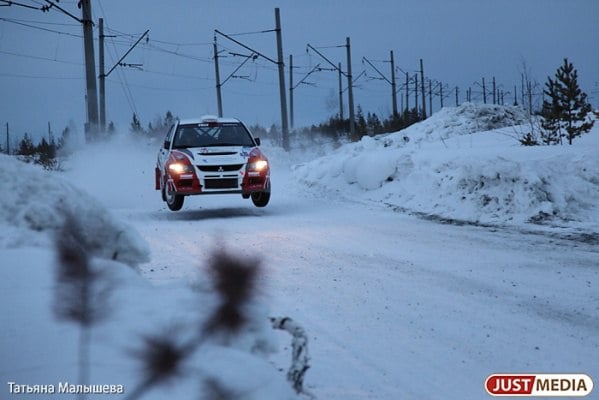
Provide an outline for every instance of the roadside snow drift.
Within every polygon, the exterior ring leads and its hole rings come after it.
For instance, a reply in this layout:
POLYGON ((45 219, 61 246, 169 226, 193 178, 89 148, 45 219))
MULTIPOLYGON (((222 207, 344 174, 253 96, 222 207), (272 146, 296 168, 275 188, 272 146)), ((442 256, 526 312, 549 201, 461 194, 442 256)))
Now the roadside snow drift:
POLYGON ((522 147, 515 138, 527 130, 524 113, 518 107, 476 105, 468 103, 459 107, 445 108, 428 119, 399 132, 375 137, 365 137, 359 142, 345 145, 329 155, 295 167, 296 177, 307 185, 320 190, 382 203, 397 209, 431 217, 481 224, 519 225, 529 223, 597 232, 599 227, 599 127, 575 141, 573 146, 552 146, 522 147))
POLYGON ((0 223, 3 227, 0 237, 0 247, 43 246, 49 244, 55 231, 62 226, 67 215, 71 216, 79 226, 85 227, 81 241, 87 251, 97 257, 116 260, 130 264, 137 264, 149 260, 149 250, 147 244, 136 231, 116 219, 92 197, 54 174, 4 155, 0 155, 0 182, 2 182, 2 196, 0 200, 0 223))

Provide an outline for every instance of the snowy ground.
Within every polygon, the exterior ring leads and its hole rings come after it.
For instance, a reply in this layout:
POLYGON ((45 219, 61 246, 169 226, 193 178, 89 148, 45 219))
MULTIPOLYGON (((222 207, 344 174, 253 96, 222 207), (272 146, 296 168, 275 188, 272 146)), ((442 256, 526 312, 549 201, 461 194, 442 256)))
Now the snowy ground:
MULTIPOLYGON (((185 289, 186 284, 205 280, 200 267, 214 248, 226 247, 242 255, 261 256, 264 267, 256 316, 289 316, 301 323, 309 334, 312 366, 306 376, 306 388, 319 399, 485 399, 484 379, 492 373, 555 372, 586 373, 599 382, 599 211, 599 127, 570 147, 521 148, 511 136, 519 129, 488 125, 519 116, 467 107, 444 111, 409 130, 344 146, 316 159, 304 154, 284 155, 267 147, 273 166, 273 196, 268 207, 259 210, 237 196, 188 198, 182 212, 169 213, 152 187, 156 145, 142 146, 128 142, 85 149, 70 161, 64 177, 109 210, 105 231, 124 230, 133 255, 146 282, 118 262, 97 260, 115 273, 120 308, 113 320, 98 331, 96 376, 104 383, 133 384, 132 361, 120 354, 133 332, 146 332, 172 323, 191 324, 190 311, 198 302, 197 295, 185 289)), ((50 312, 52 254, 47 240, 31 224, 31 201, 1 216, 3 318, 1 380, 33 385, 75 379, 74 328, 55 323, 50 312)), ((289 336, 269 331, 260 326, 233 347, 214 346, 191 363, 189 369, 208 369, 209 373, 237 382, 240 391, 260 399, 292 397, 283 378, 289 363, 289 336), (256 340, 280 346, 280 352, 266 357, 249 351, 256 340), (255 375, 242 377, 248 371, 238 366, 250 362, 255 375), (270 382, 255 389, 254 382, 270 382)), ((170 398, 196 398, 197 382, 171 387, 170 398)), ((0 392, 0 398, 24 398, 9 395, 6 386, 0 392)), ((15 167, 0 158, 2 172, 15 167)))

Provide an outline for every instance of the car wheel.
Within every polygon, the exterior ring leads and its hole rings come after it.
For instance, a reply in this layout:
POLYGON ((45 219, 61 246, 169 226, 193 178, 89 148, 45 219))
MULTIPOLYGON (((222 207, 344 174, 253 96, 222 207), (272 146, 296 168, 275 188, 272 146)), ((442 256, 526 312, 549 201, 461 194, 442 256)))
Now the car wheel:
POLYGON ((181 209, 183 205, 184 201, 184 195, 179 195, 175 193, 168 190, 168 185, 163 186, 163 197, 169 209, 173 211, 177 211, 181 209))
POLYGON ((264 207, 269 203, 270 197, 270 192, 252 192, 251 197, 253 204, 257 207, 264 207))

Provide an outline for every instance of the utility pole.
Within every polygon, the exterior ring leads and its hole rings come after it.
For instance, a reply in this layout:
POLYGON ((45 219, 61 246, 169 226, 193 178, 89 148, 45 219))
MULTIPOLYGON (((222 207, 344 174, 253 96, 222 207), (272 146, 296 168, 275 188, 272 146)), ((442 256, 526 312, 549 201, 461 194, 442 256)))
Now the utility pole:
POLYGON ((291 53, 289 56, 289 100, 290 122, 290 126, 293 131, 294 125, 294 114, 293 91, 293 57, 291 53))
POLYGON ((496 83, 495 76, 493 76, 492 86, 493 88, 493 103, 494 105, 497 104, 497 100, 496 83))
POLYGON ((342 95, 343 91, 342 86, 341 75, 347 76, 348 82, 348 98, 349 102, 348 106, 349 110, 349 120, 350 136, 351 140, 355 140, 355 121, 354 112, 353 89, 353 83, 351 71, 351 50, 349 37, 346 37, 346 44, 334 47, 346 47, 348 67, 348 72, 344 73, 341 69, 341 62, 336 65, 315 48, 309 44, 307 44, 307 49, 311 49, 336 70, 339 72, 339 90, 340 102, 339 100, 340 108, 340 119, 343 120, 343 106, 342 95))
POLYGON ((276 31, 278 59, 277 60, 279 77, 280 95, 281 110, 282 130, 282 135, 283 147, 287 152, 289 149, 289 137, 287 113, 286 95, 284 73, 283 51, 282 42, 282 35, 280 19, 280 12, 279 8, 275 8, 276 31))
POLYGON ((395 84, 395 76, 393 56, 393 51, 390 52, 391 58, 390 62, 391 64, 391 81, 375 66, 365 57, 362 58, 363 63, 364 61, 374 69, 380 76, 382 80, 384 80, 391 85, 392 93, 392 99, 393 119, 398 115, 397 110, 397 104, 395 84))
POLYGON ((521 103, 524 108, 525 103, 525 99, 524 95, 525 91, 524 78, 524 74, 521 74, 521 103))
POLYGON ((459 105, 459 90, 458 86, 456 86, 455 91, 455 104, 457 108, 459 105))
POLYGON ((419 92, 418 85, 418 74, 415 74, 414 76, 415 84, 414 88, 415 88, 414 92, 415 94, 415 104, 416 114, 419 118, 420 114, 420 113, 418 109, 419 105, 418 104, 418 90, 419 92))
POLYGON ((405 72, 405 103, 406 101, 405 107, 405 111, 409 113, 409 73, 407 72, 405 72))
POLYGON ((106 122, 105 95, 105 77, 104 75, 105 71, 104 48, 104 23, 103 18, 99 18, 99 98, 100 102, 99 109, 99 128, 101 133, 105 134, 106 122))
POLYGON ((342 79, 342 75, 341 64, 339 61, 338 66, 338 73, 339 93, 339 108, 340 106, 339 117, 342 122, 344 120, 343 105, 343 94, 342 79))
POLYGON ((420 69, 421 79, 422 99, 422 118, 426 120, 427 115, 426 110, 425 91, 424 74, 423 65, 423 61, 424 60, 420 59, 420 69))
POLYGON ((7 121, 6 126, 6 154, 9 155, 10 155, 10 141, 9 128, 9 124, 7 121))
POLYGON ((429 79, 429 112, 431 116, 432 114, 432 80, 429 79))
POLYGON ((346 37, 347 63, 347 68, 348 92, 349 120, 350 136, 353 140, 357 140, 355 133, 355 122, 354 107, 353 88, 353 84, 351 64, 351 53, 350 38, 346 37))
POLYGON ((93 36, 93 26, 91 4, 91 0, 81 0, 80 3, 82 11, 82 18, 84 42, 85 65, 86 73, 86 89, 87 111, 87 122, 85 131, 86 141, 92 141, 97 139, 98 127, 98 101, 95 70, 95 62, 93 36))
POLYGON ((215 33, 214 38, 213 48, 214 52, 215 71, 216 83, 216 89, 217 99, 218 115, 219 117, 223 117, 221 90, 220 74, 219 70, 218 55, 217 38, 215 33))
POLYGON ((483 98, 484 104, 488 103, 487 102, 486 95, 486 90, 485 79, 483 76, 482 81, 483 98))
POLYGON ((531 115, 533 111, 532 102, 532 85, 531 81, 527 81, 528 99, 528 106, 529 112, 531 115))
MULTIPOLYGON (((114 70, 117 66, 122 65, 121 63, 125 58, 149 32, 147 29, 144 33, 135 43, 117 62, 107 73, 104 73, 105 68, 104 63, 104 38, 107 36, 103 34, 103 20, 101 17, 99 20, 100 34, 100 65, 99 76, 98 78, 100 82, 100 92, 101 128, 101 132, 105 134, 106 123, 105 116, 105 80, 114 70)), ((141 67, 141 64, 137 65, 141 67)))
MULTIPOLYGON (((216 29, 214 30, 215 36, 218 34, 246 49, 252 52, 250 56, 247 56, 246 61, 250 59, 254 60, 258 57, 261 57, 278 66, 279 86, 281 109, 281 114, 282 136, 283 146, 285 150, 289 150, 289 134, 287 112, 286 93, 285 84, 282 39, 282 33, 280 21, 280 13, 279 8, 275 8, 275 15, 276 29, 267 31, 268 32, 276 31, 277 49, 278 56, 276 61, 260 52, 251 48, 230 36, 223 33, 216 29)), ((234 75, 232 74, 221 84, 217 81, 217 91, 219 91, 221 86, 230 78, 234 75)), ((215 58, 218 53, 215 45, 215 58)), ((243 64, 243 63, 237 68, 239 69, 243 64)), ((215 59, 216 65, 218 65, 215 59)))
POLYGON ((394 119, 398 117, 397 100, 396 87, 395 72, 394 57, 393 50, 390 50, 391 73, 391 77, 392 97, 392 103, 393 117, 394 119))
POLYGON ((441 110, 444 106, 443 87, 443 86, 441 82, 439 83, 440 91, 440 102, 441 110))

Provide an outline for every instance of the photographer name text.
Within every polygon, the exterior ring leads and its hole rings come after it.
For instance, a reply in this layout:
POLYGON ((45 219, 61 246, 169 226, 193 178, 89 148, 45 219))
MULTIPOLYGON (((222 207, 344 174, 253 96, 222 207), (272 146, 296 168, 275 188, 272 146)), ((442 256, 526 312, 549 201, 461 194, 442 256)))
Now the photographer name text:
POLYGON ((21 384, 10 381, 7 382, 8 388, 10 394, 52 394, 56 393, 61 394, 124 394, 124 385, 116 384, 74 384, 67 382, 58 382, 58 384, 21 384))

